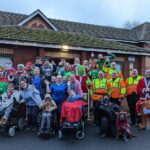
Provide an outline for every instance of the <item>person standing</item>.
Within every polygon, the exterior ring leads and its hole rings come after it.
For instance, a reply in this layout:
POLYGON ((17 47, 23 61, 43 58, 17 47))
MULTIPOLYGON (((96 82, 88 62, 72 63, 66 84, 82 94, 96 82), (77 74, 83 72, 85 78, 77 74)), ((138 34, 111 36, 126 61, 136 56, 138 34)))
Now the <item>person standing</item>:
POLYGON ((141 116, 141 123, 139 125, 139 129, 146 129, 147 125, 147 121, 150 114, 150 69, 147 69, 145 72, 145 77, 139 81, 138 85, 137 86, 137 91, 139 92, 140 96, 140 98, 138 102, 137 103, 137 107, 138 105, 140 109, 139 109, 141 116))
POLYGON ((112 102, 118 104, 119 106, 121 105, 121 101, 124 97, 126 93, 125 83, 124 83, 123 79, 118 76, 118 72, 114 70, 112 74, 112 78, 109 80, 108 85, 108 91, 110 98, 110 102, 112 102))
POLYGON ((139 93, 137 91, 137 86, 140 79, 141 81, 142 77, 143 76, 138 75, 138 71, 137 69, 134 69, 133 68, 132 73, 130 77, 126 79, 125 84, 127 92, 126 95, 127 93, 127 100, 129 108, 131 119, 131 125, 134 125, 135 124, 137 119, 136 114, 136 104, 139 99, 139 93))
POLYGON ((97 114, 99 107, 98 109, 99 105, 99 102, 105 98, 103 97, 108 95, 107 87, 108 89, 108 80, 104 77, 104 73, 101 71, 99 71, 98 76, 97 78, 92 80, 90 91, 92 101, 93 99, 94 111, 94 124, 93 124, 95 127, 98 121, 97 116, 99 115, 97 114))

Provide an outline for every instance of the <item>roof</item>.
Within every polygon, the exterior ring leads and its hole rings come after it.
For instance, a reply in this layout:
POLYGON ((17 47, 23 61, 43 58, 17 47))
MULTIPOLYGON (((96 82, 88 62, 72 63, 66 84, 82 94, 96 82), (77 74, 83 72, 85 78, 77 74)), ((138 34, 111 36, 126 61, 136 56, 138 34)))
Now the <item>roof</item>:
POLYGON ((150 23, 148 22, 146 22, 133 28, 132 30, 134 30, 137 36, 139 42, 140 41, 150 41, 150 23))
POLYGON ((140 51, 150 52, 149 50, 140 48, 135 46, 125 44, 116 42, 109 41, 101 39, 91 36, 86 36, 84 35, 66 32, 49 30, 35 29, 33 29, 25 27, 0 27, 0 40, 13 40, 30 42, 34 42, 46 44, 66 44, 72 46, 77 46, 95 48, 99 48, 110 49, 132 51, 140 51))
POLYGON ((73 46, 77 46, 89 48, 94 48, 113 49, 117 51, 122 50, 142 53, 143 52, 150 53, 150 49, 145 49, 135 46, 118 42, 116 42, 121 40, 128 41, 135 41, 146 39, 146 40, 150 40, 150 36, 146 33, 149 31, 150 27, 149 23, 140 25, 135 28, 131 29, 125 29, 110 27, 94 25, 82 23, 67 21, 52 19, 47 18, 40 10, 36 10, 36 11, 31 14, 32 15, 27 15, 15 13, 5 12, 0 11, 0 39, 1 41, 8 40, 16 40, 22 42, 31 42, 47 44, 67 44, 73 46), (33 15, 33 18, 36 14, 40 15, 46 22, 49 21, 49 25, 51 25, 52 26, 54 30, 48 30, 50 29, 45 30, 39 29, 33 29, 22 26, 20 26, 27 22, 33 15))
MULTIPOLYGON (((48 19, 59 31, 72 32, 78 33, 86 35, 88 35, 100 38, 111 39, 121 40, 130 41, 137 41, 137 38, 134 30, 125 29, 112 27, 102 26, 88 24, 75 22, 67 21, 52 19, 48 19)), ((0 26, 15 26, 17 25, 28 17, 28 15, 21 14, 15 13, 6 12, 0 11, 0 26)), ((38 11, 41 12, 40 10, 36 10, 38 11)))

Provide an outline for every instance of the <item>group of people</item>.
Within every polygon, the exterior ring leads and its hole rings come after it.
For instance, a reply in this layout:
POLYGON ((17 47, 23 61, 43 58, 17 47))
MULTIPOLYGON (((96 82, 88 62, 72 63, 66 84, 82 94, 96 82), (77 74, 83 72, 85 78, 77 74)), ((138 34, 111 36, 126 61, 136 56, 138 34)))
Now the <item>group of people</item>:
POLYGON ((27 62, 26 65, 22 64, 18 64, 16 69, 13 67, 13 63, 11 61, 7 62, 5 66, 0 66, 0 116, 1 114, 0 126, 5 125, 13 108, 14 103, 25 103, 26 109, 27 128, 35 130, 37 127, 37 118, 39 111, 42 111, 42 119, 40 128, 41 132, 43 130, 45 121, 47 121, 47 133, 50 128, 50 119, 52 115, 52 111, 56 112, 59 123, 63 101, 67 101, 72 102, 83 99, 86 99, 85 93, 90 93, 90 99, 93 104, 94 119, 93 126, 100 125, 104 121, 100 122, 101 119, 105 114, 100 108, 104 106, 105 100, 109 101, 108 105, 112 106, 113 103, 119 110, 121 105, 121 101, 126 97, 128 103, 131 121, 131 125, 137 124, 137 115, 140 115, 141 120, 139 124, 139 129, 146 129, 147 119, 150 113, 150 70, 145 70, 145 77, 140 76, 137 69, 133 69, 131 75, 125 80, 123 76, 122 72, 118 66, 115 61, 116 56, 109 52, 106 56, 99 54, 97 58, 92 57, 88 60, 81 62, 79 58, 74 58, 74 64, 71 64, 64 59, 61 60, 57 66, 53 60, 51 62, 47 57, 44 61, 39 57, 37 57, 35 63, 27 62))

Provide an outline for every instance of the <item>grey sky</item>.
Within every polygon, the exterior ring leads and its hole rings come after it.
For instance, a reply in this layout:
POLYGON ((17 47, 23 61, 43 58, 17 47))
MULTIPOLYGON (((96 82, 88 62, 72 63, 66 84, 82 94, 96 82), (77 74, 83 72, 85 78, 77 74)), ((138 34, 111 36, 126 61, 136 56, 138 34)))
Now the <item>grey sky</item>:
POLYGON ((52 18, 81 22, 100 25, 106 25, 110 26, 123 27, 124 23, 127 21, 131 21, 135 20, 141 23, 145 22, 146 21, 150 22, 150 15, 149 10, 150 4, 150 0, 1 0, 0 3, 0 10, 3 11, 15 12, 18 13, 29 14, 36 10, 36 9, 40 9, 47 17, 52 18))

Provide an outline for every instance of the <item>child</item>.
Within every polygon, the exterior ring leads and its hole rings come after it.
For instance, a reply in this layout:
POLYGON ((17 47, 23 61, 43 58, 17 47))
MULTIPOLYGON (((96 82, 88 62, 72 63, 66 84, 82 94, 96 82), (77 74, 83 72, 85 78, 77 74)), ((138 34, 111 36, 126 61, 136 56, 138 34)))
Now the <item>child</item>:
POLYGON ((46 123, 46 133, 49 133, 50 127, 51 124, 49 123, 51 123, 50 120, 51 116, 52 116, 51 112, 56 109, 57 109, 57 105, 55 103, 52 99, 50 95, 51 94, 47 94, 46 93, 45 98, 40 106, 41 109, 43 109, 42 114, 42 119, 41 123, 40 132, 44 132, 44 126, 46 123))

